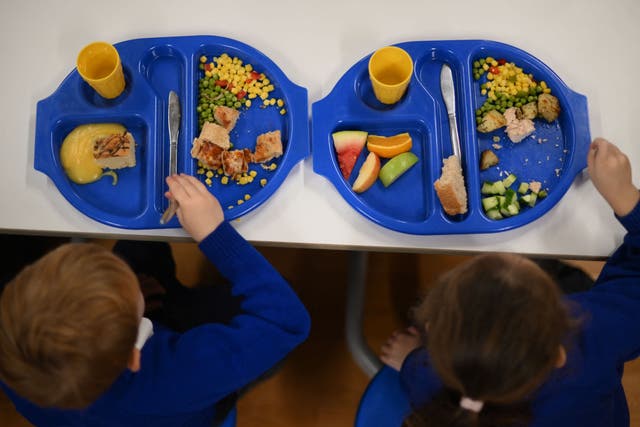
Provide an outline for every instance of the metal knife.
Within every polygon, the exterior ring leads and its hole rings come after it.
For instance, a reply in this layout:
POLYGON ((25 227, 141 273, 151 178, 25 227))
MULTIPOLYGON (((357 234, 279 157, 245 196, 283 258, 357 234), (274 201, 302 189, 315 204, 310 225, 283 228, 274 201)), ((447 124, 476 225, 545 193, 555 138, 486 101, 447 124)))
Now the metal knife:
POLYGON ((447 64, 443 64, 441 71, 440 81, 441 85, 441 90, 445 105, 447 110, 449 122, 451 141, 453 149, 453 154, 460 158, 461 158, 461 153, 459 136, 457 128, 457 124, 455 104, 455 91, 451 68, 447 64))
MULTIPOLYGON (((178 96, 175 91, 170 91, 169 95, 168 110, 168 123, 170 147, 169 164, 169 175, 173 175, 177 173, 177 147, 180 121, 181 119, 180 104, 178 96)), ((174 216, 177 209, 177 201, 171 200, 168 207, 163 214, 160 220, 160 224, 165 224, 174 216)))

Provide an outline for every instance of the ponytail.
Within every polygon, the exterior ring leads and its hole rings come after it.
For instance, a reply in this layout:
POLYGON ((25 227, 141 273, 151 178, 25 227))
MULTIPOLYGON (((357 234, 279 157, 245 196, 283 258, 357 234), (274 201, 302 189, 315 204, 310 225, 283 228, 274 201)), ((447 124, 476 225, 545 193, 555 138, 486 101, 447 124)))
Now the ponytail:
POLYGON ((460 393, 444 388, 426 404, 415 409, 403 422, 403 427, 512 427, 525 426, 530 422, 532 413, 529 402, 524 402, 508 405, 495 405, 488 402, 483 402, 482 409, 478 412, 464 408, 460 404, 463 398, 460 393))

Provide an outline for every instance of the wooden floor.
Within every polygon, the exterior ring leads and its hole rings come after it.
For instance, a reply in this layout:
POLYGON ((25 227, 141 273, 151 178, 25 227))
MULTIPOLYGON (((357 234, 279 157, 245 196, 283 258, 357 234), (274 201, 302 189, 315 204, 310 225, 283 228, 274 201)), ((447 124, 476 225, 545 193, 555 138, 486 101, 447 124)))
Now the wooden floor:
MULTIPOLYGON (((258 248, 291 283, 311 313, 313 323, 310 338, 292 353, 275 375, 251 389, 238 403, 238 427, 305 426, 352 426, 360 398, 369 380, 350 357, 345 340, 344 328, 349 252, 302 249, 258 248)), ((371 347, 377 350, 393 330, 406 325, 408 309, 423 289, 439 275, 467 258, 463 256, 377 253, 369 255, 368 284, 365 309, 365 334, 371 347)), ((192 243, 171 244, 178 263, 178 277, 184 284, 193 285, 215 274, 192 243)), ((631 425, 640 425, 640 361, 627 364, 623 383, 626 389, 632 416, 631 425)), ((12 408, 5 396, 0 396, 0 425, 7 427, 30 426, 12 408)), ((599 262, 578 262, 580 266, 593 275, 597 275, 603 264, 599 262)))

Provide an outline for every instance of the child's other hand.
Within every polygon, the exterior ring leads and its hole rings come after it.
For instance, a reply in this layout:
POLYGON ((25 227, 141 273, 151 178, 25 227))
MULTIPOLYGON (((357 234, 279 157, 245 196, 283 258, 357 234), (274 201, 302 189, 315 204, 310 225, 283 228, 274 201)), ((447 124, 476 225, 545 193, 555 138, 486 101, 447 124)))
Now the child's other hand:
POLYGON ((183 228, 199 243, 219 226, 224 221, 224 215, 221 207, 217 199, 210 193, 202 182, 192 176, 181 174, 167 177, 166 181, 169 187, 169 191, 164 194, 169 199, 175 199, 178 203, 178 207, 176 213, 183 228))
POLYGON ((403 363, 408 354, 417 348, 421 346, 422 343, 420 335, 418 331, 415 327, 410 327, 403 331, 395 331, 382 347, 381 358, 383 362, 397 371, 400 371, 403 363))
POLYGON ((592 143, 589 151, 587 160, 588 166, 588 172, 595 187, 609 204, 618 216, 625 216, 634 208, 640 199, 640 194, 637 188, 633 185, 632 181, 631 166, 628 157, 618 149, 615 145, 604 139, 600 138, 596 138, 592 143))

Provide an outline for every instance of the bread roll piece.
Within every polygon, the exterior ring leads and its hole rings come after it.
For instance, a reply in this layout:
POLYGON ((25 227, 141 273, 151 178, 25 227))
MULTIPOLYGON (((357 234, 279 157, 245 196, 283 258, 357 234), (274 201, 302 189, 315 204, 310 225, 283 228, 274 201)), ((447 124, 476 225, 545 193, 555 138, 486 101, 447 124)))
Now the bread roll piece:
POLYGON ((133 137, 128 131, 123 134, 114 134, 95 140, 93 150, 95 160, 98 165, 103 168, 114 169, 119 169, 127 167, 133 167, 136 165, 135 154, 135 141, 133 137))
POLYGON ((457 156, 453 155, 443 161, 442 173, 439 179, 433 184, 445 212, 449 215, 463 214, 467 212, 467 195, 464 183, 464 179, 461 167, 460 160, 457 156))

